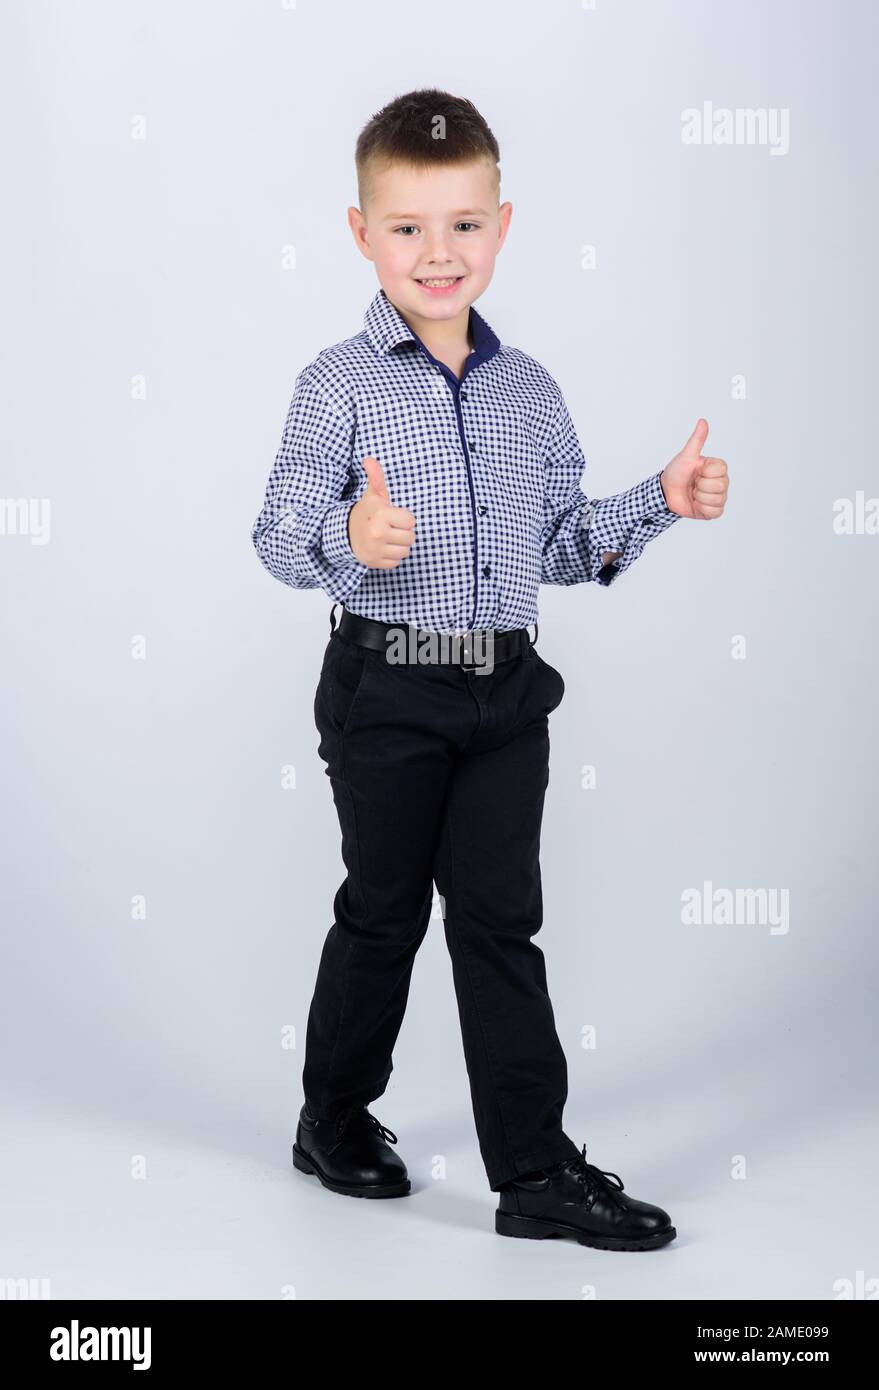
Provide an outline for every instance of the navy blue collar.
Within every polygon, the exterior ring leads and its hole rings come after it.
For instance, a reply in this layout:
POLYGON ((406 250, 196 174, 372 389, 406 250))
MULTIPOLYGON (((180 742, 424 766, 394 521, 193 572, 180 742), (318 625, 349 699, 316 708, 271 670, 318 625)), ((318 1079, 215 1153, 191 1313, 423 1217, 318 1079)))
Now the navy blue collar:
MULTIPOLYGON (((370 341, 377 351, 383 354, 389 352, 404 342, 412 342, 421 347, 432 361, 436 360, 416 333, 412 331, 381 287, 374 297, 364 317, 364 325, 370 341)), ((469 331, 474 346, 466 365, 467 371, 493 357, 501 347, 500 340, 472 304, 469 313, 469 331)))

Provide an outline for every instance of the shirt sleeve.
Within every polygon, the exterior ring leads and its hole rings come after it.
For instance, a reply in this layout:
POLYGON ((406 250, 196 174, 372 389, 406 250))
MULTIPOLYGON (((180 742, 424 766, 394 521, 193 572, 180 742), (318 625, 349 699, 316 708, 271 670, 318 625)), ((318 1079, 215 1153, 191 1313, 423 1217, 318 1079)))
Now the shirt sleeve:
MULTIPOLYGON (((268 479, 262 510, 252 527, 251 538, 261 563, 276 578, 296 589, 322 588, 334 601, 344 602, 356 588, 369 568, 355 557, 348 536, 348 514, 358 497, 353 494, 357 484, 351 469, 354 426, 321 389, 307 366, 297 378, 279 449, 268 479)), ((358 496, 367 484, 362 480, 358 496)))
POLYGON ((661 470, 626 491, 598 500, 590 500, 579 486, 586 464, 564 398, 560 395, 551 426, 548 450, 545 458, 546 474, 543 523, 541 533, 541 583, 567 585, 590 581, 609 586, 640 556, 646 544, 681 518, 667 506, 660 480, 661 470), (609 551, 621 552, 618 559, 604 566, 601 555, 609 551))

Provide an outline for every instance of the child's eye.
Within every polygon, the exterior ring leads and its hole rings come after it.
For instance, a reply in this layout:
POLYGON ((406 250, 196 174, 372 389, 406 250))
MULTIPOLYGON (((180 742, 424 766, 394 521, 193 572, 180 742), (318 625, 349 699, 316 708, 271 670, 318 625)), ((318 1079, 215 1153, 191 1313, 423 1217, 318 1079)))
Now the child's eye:
MULTIPOLYGON (((407 224, 394 228, 394 233, 404 233, 415 232, 419 229, 413 224, 407 224)), ((463 221, 456 224, 456 228, 470 228, 479 229, 479 224, 467 221, 463 221)))

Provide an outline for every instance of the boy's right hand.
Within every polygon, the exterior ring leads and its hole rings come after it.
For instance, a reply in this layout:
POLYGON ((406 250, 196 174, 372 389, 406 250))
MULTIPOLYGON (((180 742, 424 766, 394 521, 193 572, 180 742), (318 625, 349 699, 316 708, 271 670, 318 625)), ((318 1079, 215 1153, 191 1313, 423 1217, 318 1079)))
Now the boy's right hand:
POLYGON ((416 518, 407 509, 395 507, 391 504, 381 466, 375 457, 369 456, 363 460, 368 482, 366 490, 349 512, 348 523, 349 540, 356 558, 370 568, 394 569, 408 556, 415 539, 416 518))

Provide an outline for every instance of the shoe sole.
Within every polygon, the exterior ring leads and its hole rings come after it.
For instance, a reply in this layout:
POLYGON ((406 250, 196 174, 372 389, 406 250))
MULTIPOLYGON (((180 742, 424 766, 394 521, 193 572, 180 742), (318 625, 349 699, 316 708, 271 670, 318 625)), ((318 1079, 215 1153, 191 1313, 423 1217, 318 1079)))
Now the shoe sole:
POLYGON ((594 1248, 607 1250, 638 1251, 656 1248, 664 1245, 676 1237, 676 1228, 670 1227, 639 1239, 620 1237, 605 1237, 576 1228, 560 1222, 550 1222, 528 1217, 495 1211, 495 1227, 498 1234, 529 1239, 574 1238, 578 1243, 594 1248))
POLYGON ((377 1199, 403 1196, 410 1192, 411 1183, 408 1178, 396 1183, 370 1186, 338 1183, 326 1177, 315 1163, 294 1143, 292 1147, 292 1159, 294 1167, 305 1174, 316 1176, 321 1184, 329 1190, 346 1196, 377 1199))

